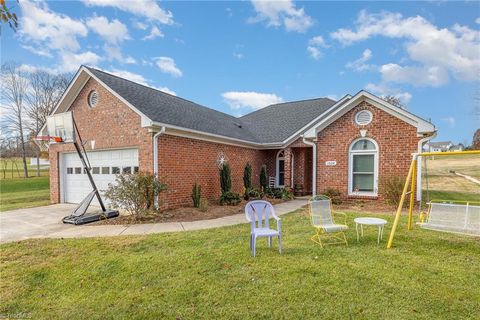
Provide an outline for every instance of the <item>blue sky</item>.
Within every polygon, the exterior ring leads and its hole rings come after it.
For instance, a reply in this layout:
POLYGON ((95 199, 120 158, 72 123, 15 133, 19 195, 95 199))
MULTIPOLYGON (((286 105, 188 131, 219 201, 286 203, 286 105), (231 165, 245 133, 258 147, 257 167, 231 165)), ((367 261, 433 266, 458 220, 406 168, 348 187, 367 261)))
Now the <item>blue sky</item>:
POLYGON ((2 28, 1 62, 14 60, 27 72, 38 68, 56 72, 74 72, 80 64, 90 65, 177 95, 212 108, 235 115, 242 115, 271 103, 328 96, 336 99, 366 89, 378 95, 393 95, 399 97, 411 112, 433 121, 439 129, 438 139, 470 143, 474 132, 480 125, 480 11, 479 2, 296 2, 292 1, 190 2, 158 2, 147 0, 140 3, 122 0, 86 0, 82 1, 10 2, 20 17, 20 29, 15 33, 8 28, 2 28))

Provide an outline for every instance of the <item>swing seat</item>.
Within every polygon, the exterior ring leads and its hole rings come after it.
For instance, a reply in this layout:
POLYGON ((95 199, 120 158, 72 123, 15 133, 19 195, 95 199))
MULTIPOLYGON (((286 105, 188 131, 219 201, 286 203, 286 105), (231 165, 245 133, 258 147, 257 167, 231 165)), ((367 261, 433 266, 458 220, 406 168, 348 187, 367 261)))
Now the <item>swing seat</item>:
POLYGON ((422 228, 440 231, 466 234, 480 236, 480 203, 473 202, 457 203, 445 201, 444 202, 436 201, 429 202, 429 207, 425 222, 419 224, 422 228))

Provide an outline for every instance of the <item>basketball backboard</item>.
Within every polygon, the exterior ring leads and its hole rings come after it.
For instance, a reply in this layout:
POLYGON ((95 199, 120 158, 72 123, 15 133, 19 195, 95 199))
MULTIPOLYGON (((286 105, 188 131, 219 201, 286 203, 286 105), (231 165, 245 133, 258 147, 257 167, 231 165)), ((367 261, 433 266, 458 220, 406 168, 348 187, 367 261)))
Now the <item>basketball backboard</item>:
POLYGON ((48 135, 51 137, 61 137, 63 143, 70 143, 75 142, 75 132, 73 120, 73 115, 71 111, 70 112, 60 113, 52 115, 47 117, 47 123, 48 135))

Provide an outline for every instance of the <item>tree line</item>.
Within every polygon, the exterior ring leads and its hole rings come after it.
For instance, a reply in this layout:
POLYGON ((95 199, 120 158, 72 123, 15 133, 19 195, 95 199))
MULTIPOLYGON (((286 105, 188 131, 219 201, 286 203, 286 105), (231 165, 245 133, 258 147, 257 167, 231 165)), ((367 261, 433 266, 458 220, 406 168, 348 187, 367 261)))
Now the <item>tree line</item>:
POLYGON ((37 175, 40 175, 40 157, 42 151, 39 144, 34 139, 46 122, 46 118, 53 110, 63 94, 72 78, 72 74, 56 74, 47 70, 22 67, 12 61, 1 65, 1 89, 0 104, 1 108, 0 127, 0 155, 2 159, 17 157, 22 158, 23 176, 28 178, 27 157, 35 156, 37 160, 37 175))

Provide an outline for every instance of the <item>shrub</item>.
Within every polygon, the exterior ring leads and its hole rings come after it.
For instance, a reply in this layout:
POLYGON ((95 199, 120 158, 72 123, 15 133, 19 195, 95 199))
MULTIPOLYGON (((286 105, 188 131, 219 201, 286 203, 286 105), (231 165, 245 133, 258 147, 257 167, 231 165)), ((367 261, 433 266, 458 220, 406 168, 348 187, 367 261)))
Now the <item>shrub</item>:
POLYGON ((220 204, 225 205, 236 205, 241 202, 240 195, 237 193, 229 191, 222 193, 221 197, 220 198, 220 204))
POLYGON ((248 163, 247 163, 244 170, 244 174, 243 178, 244 186, 246 190, 252 189, 252 166, 248 163))
POLYGON ((291 188, 268 188, 266 193, 267 197, 271 198, 276 199, 290 200, 294 198, 293 194, 290 189, 291 188))
POLYGON ((220 170, 220 182, 221 186, 222 194, 231 191, 231 176, 230 167, 228 163, 225 163, 220 170))
POLYGON ((331 199, 332 203, 333 204, 338 205, 342 203, 341 194, 340 190, 339 190, 335 188, 327 188, 324 192, 323 194, 331 199))
POLYGON ((261 167, 260 178, 260 184, 262 191, 266 193, 267 191, 268 186, 267 183, 267 170, 266 165, 264 165, 261 167))
POLYGON ((251 188, 253 189, 246 189, 244 195, 244 199, 248 201, 250 199, 262 199, 264 195, 264 193, 259 189, 251 188))
POLYGON ((131 214, 138 217, 146 214, 154 209, 154 199, 163 191, 167 189, 167 185, 163 183, 156 177, 153 174, 140 172, 141 173, 129 174, 121 174, 117 176, 114 184, 110 184, 105 192, 105 197, 111 202, 111 206, 115 208, 122 208, 131 214))
MULTIPOLYGON (((398 205, 403 191, 405 181, 403 177, 397 176, 389 176, 381 179, 380 184, 382 191, 387 203, 394 205, 398 205)), ((409 201, 405 201, 405 205, 407 205, 409 201)))
POLYGON ((191 195, 193 202, 193 204, 195 208, 199 208, 201 199, 201 185, 200 185, 196 182, 193 186, 192 191, 192 195, 191 195))
POLYGON ((207 199, 205 198, 201 198, 200 201, 199 207, 198 207, 200 211, 204 212, 208 211, 209 203, 207 199))

